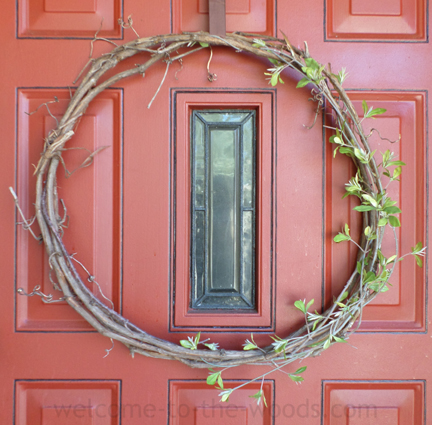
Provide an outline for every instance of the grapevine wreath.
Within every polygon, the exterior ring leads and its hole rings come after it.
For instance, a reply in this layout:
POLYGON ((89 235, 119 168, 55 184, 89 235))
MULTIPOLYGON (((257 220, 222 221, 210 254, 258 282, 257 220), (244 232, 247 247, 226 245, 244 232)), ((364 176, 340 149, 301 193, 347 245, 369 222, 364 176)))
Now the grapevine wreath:
MULTIPOLYGON (((391 181, 398 179, 403 163, 394 159, 393 153, 387 150, 377 162, 370 147, 360 119, 342 86, 346 74, 344 69, 337 74, 332 73, 330 66, 321 65, 310 56, 307 43, 303 49, 292 46, 286 37, 282 39, 235 32, 222 37, 203 32, 172 34, 141 38, 116 47, 110 52, 88 62, 89 69, 73 96, 56 129, 49 132, 36 171, 36 215, 51 268, 55 273, 59 287, 63 293, 62 298, 101 334, 126 345, 132 355, 136 353, 151 357, 178 361, 195 368, 213 368, 207 380, 210 385, 217 384, 223 389, 222 371, 226 368, 248 364, 270 365, 274 371, 296 360, 318 355, 334 343, 343 342, 360 324, 363 307, 380 293, 388 290, 388 281, 397 263, 400 259, 395 229, 401 225, 396 215, 401 211, 388 196, 381 180, 384 174, 391 181), (358 245, 357 264, 341 293, 327 310, 321 313, 308 311, 313 301, 297 300, 294 305, 305 315, 305 324, 289 336, 273 338, 274 342, 266 347, 258 347, 252 336, 239 351, 219 349, 216 343, 200 342, 200 334, 182 341, 178 344, 160 339, 145 332, 103 303, 91 293, 80 277, 76 269, 77 262, 67 250, 62 240, 64 221, 59 214, 59 201, 56 188, 56 175, 66 143, 73 137, 75 128, 92 100, 105 89, 125 78, 144 74, 149 67, 159 61, 164 61, 167 66, 162 85, 170 64, 204 48, 211 50, 211 46, 222 46, 267 59, 272 63, 267 73, 272 86, 281 81, 281 72, 290 67, 302 76, 296 87, 308 86, 317 105, 317 115, 324 107, 332 111, 332 128, 334 132, 329 141, 335 145, 335 152, 349 156, 357 169, 356 175, 346 184, 346 194, 358 197, 361 204, 354 208, 363 215, 363 231, 359 243, 352 240, 347 226, 334 238, 335 242, 348 241, 358 245), (105 73, 126 59, 143 54, 148 58, 146 62, 120 72, 100 82, 105 73), (390 228, 395 237, 395 255, 386 259, 380 250, 385 228, 390 228)), ((364 118, 384 113, 384 109, 374 109, 363 102, 364 118)), ((424 249, 419 242, 411 251, 420 266, 424 249)), ((304 367, 289 375, 295 381, 302 381, 304 367)), ((36 287, 32 294, 39 294, 46 303, 52 301, 52 296, 45 295, 36 287)), ((221 392, 222 401, 226 401, 233 389, 221 392)), ((101 38, 96 35, 92 43, 101 40, 115 44, 109 40, 101 38)), ((210 81, 215 78, 207 66, 210 81)), ((263 396, 262 391, 256 397, 259 401, 263 396)), ((89 281, 95 280, 89 273, 89 281)), ((25 294, 21 287, 18 292, 25 294)))

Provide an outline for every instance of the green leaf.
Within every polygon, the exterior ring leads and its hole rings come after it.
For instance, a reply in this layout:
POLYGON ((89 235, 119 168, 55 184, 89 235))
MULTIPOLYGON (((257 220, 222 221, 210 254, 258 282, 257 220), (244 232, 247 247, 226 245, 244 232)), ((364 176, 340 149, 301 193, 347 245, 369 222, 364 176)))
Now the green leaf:
POLYGON ((209 47, 209 44, 208 43, 200 42, 199 42, 200 46, 206 48, 204 47, 209 47))
POLYGON ((337 76, 337 78, 340 84, 342 85, 346 78, 347 78, 348 74, 346 71, 346 68, 342 68, 339 72, 337 76))
POLYGON ((422 264, 422 260, 418 255, 414 255, 416 262, 419 267, 422 267, 423 263, 422 264))
POLYGON ((300 374, 304 372, 305 370, 306 372, 307 367, 305 366, 303 367, 302 367, 296 370, 295 373, 296 374, 300 374))
POLYGON ((307 58, 306 57, 305 62, 307 66, 307 67, 318 70, 320 67, 320 65, 315 59, 311 58, 307 58))
POLYGON ((288 342, 288 340, 282 339, 275 335, 275 337, 270 337, 276 342, 272 343, 273 348, 274 346, 274 351, 278 353, 281 352, 285 351, 286 346, 288 342))
POLYGON ((384 208, 384 211, 388 214, 398 214, 402 212, 398 207, 395 206, 392 206, 384 208))
POLYGON ((376 115, 380 115, 385 113, 386 111, 386 109, 382 108, 377 108, 368 112, 366 118, 372 117, 376 115))
POLYGON ((208 385, 212 386, 215 385, 218 379, 218 378, 221 374, 221 372, 217 372, 212 374, 211 374, 208 376, 206 381, 208 385))
POLYGON ((399 220, 396 216, 391 215, 388 217, 390 225, 393 227, 400 227, 401 225, 400 221, 399 220))
POLYGON ((341 233, 340 233, 334 237, 334 241, 338 243, 342 241, 345 241, 350 240, 350 237, 345 235, 341 233))
POLYGON ((389 208, 387 207, 393 206, 397 204, 397 201, 393 201, 391 198, 386 198, 386 199, 383 206, 385 208, 389 208))
POLYGON ((218 395, 221 397, 221 402, 226 402, 228 401, 231 394, 233 390, 234 389, 231 389, 223 391, 218 395))
POLYGON ((217 351, 218 349, 218 343, 204 343, 204 345, 208 348, 213 351, 217 351))
POLYGON ((329 138, 329 142, 332 143, 339 144, 339 145, 343 144, 343 143, 340 136, 338 135, 333 135, 329 138))
POLYGON ((180 340, 180 346, 181 344, 184 348, 193 349, 194 349, 194 346, 190 341, 186 340, 180 340))
POLYGON ((371 196, 367 194, 364 194, 362 195, 363 199, 364 199, 370 203, 373 207, 378 207, 378 204, 376 200, 371 196))
POLYGON ((300 382, 304 381, 304 378, 303 377, 292 374, 290 374, 289 377, 295 382, 300 382))
POLYGON ((340 153, 343 154, 347 155, 352 157, 353 153, 353 152, 352 148, 346 147, 341 147, 340 149, 340 153))
POLYGON ((337 342, 341 343, 345 343, 348 341, 346 341, 342 338, 335 336, 333 336, 334 340, 337 342))
POLYGON ((363 264, 359 261, 358 261, 356 266, 356 270, 359 275, 361 275, 362 265, 363 264))
POLYGON ((362 205, 354 207, 354 210, 361 212, 372 211, 370 210, 375 210, 377 209, 372 206, 366 205, 362 205))
POLYGON ((341 301, 345 300, 348 296, 349 295, 348 291, 345 291, 342 295, 340 299, 340 301, 341 301))
POLYGON ((344 233, 348 236, 350 236, 350 230, 348 224, 345 224, 344 229, 344 233))
POLYGON ((389 264, 393 262, 397 257, 398 256, 394 255, 390 257, 386 260, 386 264, 389 264))
POLYGON ((270 58, 267 59, 274 65, 279 66, 280 64, 278 60, 270 58))
POLYGON ((383 155, 382 153, 382 160, 384 164, 387 163, 387 162, 390 158, 391 152, 388 148, 383 155))
POLYGON ((298 300, 294 302, 294 306, 305 314, 306 314, 306 307, 303 300, 298 300))
POLYGON ((296 88, 300 88, 304 87, 311 82, 308 78, 302 78, 298 83, 296 87, 296 88))
POLYGON ((354 155, 362 162, 367 162, 367 159, 365 154, 359 149, 358 148, 354 148, 354 155))
POLYGON ((386 226, 388 222, 388 219, 384 217, 382 218, 378 221, 378 226, 381 227, 386 226))
POLYGON ((368 283, 376 280, 376 275, 373 271, 369 271, 368 273, 367 271, 365 278, 364 276, 363 283, 368 283))
POLYGON ((411 249, 413 253, 415 252, 419 252, 423 247, 422 242, 418 242, 414 248, 411 248, 411 249))
POLYGON ((314 299, 313 299, 307 303, 306 308, 306 312, 314 302, 314 299))
POLYGON ((217 376, 217 381, 220 388, 222 389, 224 388, 223 381, 221 374, 220 372, 218 378, 217 376))
POLYGON ((400 161, 392 161, 387 163, 387 167, 396 165, 397 166, 405 166, 406 164, 404 162, 400 161))
POLYGON ((250 343, 246 344, 243 348, 243 350, 247 351, 257 349, 257 346, 252 343, 250 343))
POLYGON ((398 176, 399 177, 400 176, 402 172, 402 168, 399 166, 400 167, 396 167, 393 172, 392 180, 396 180, 398 176))
POLYGON ((253 38, 254 45, 253 43, 253 47, 266 47, 266 46, 265 42, 261 39, 255 38, 254 40, 253 38))
POLYGON ((257 405, 259 405, 262 398, 265 407, 267 407, 267 404, 263 391, 260 389, 256 394, 248 396, 251 398, 255 398, 257 401, 257 405))
POLYGON ((362 101, 362 106, 365 117, 366 116, 368 111, 368 106, 365 100, 362 101))
POLYGON ((391 257, 386 260, 386 264, 394 263, 393 262, 395 259, 396 261, 397 255, 392 255, 391 257))
POLYGON ((271 77, 270 82, 272 86, 276 86, 278 82, 279 76, 279 74, 277 73, 273 73, 271 77))
POLYGON ((330 337, 329 339, 326 340, 323 346, 323 348, 324 350, 330 347, 331 341, 330 337))

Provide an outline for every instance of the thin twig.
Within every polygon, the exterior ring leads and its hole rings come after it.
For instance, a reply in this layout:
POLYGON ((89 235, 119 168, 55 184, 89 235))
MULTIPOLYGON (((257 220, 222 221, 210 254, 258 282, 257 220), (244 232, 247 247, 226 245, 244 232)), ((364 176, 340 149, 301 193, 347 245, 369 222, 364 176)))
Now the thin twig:
POLYGON ((216 81, 217 79, 217 74, 213 73, 210 72, 210 65, 213 55, 213 50, 211 46, 210 47, 210 56, 207 64, 208 80, 210 82, 216 81))
POLYGON ((57 103, 59 102, 59 100, 56 95, 55 97, 54 95, 54 100, 52 101, 48 101, 44 103, 43 103, 36 108, 37 109, 33 111, 29 113, 30 112, 23 112, 28 115, 30 115, 29 116, 34 114, 43 106, 45 106, 49 114, 56 122, 57 128, 59 124, 59 123, 57 119, 51 112, 49 108, 48 104, 57 103))
POLYGON ((41 241, 41 237, 36 236, 31 227, 34 221, 34 219, 32 219, 29 223, 27 220, 23 212, 20 207, 17 195, 16 194, 12 187, 8 187, 14 199, 15 204, 18 211, 22 218, 24 223, 23 228, 24 230, 28 230, 31 234, 37 241, 41 241))
POLYGON ((96 32, 94 37, 92 41, 91 39, 91 45, 89 57, 91 59, 93 55, 94 43, 97 41, 104 41, 118 47, 118 44, 113 41, 106 38, 100 37, 98 37, 98 35, 102 28, 103 22, 103 16, 101 22, 99 29, 96 32))
POLYGON ((155 94, 148 105, 148 109, 150 108, 152 104, 160 90, 164 82, 167 75, 168 70, 171 62, 169 61, 167 61, 166 64, 167 64, 165 72, 160 84, 155 94))
POLYGON ((134 29, 133 24, 132 15, 129 15, 128 18, 128 23, 126 24, 121 17, 118 20, 119 25, 124 29, 132 29, 135 34, 139 40, 140 37, 136 30, 134 29))

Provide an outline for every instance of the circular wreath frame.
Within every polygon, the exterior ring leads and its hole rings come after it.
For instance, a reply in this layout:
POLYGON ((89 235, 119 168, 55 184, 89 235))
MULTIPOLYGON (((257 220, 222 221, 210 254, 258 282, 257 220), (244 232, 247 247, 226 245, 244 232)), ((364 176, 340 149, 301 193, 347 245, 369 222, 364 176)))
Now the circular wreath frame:
MULTIPOLYGON (((363 307, 379 293, 367 287, 358 271, 354 270, 334 304, 321 314, 322 318, 313 330, 308 323, 284 339, 283 349, 277 349, 274 344, 251 351, 190 349, 148 334, 106 305, 92 294, 81 279, 75 267, 72 255, 68 252, 62 240, 62 219, 59 214, 56 175, 65 144, 74 134, 74 129, 91 101, 106 88, 125 78, 144 73, 152 65, 161 60, 168 64, 189 54, 210 46, 223 46, 260 57, 293 69, 310 79, 304 67, 310 57, 306 42, 304 50, 292 46, 287 39, 257 36, 237 32, 221 37, 204 32, 194 33, 170 34, 138 39, 116 47, 111 52, 89 61, 90 68, 72 98, 65 113, 55 130, 51 131, 45 140, 44 149, 35 172, 37 177, 36 192, 36 214, 51 267, 55 272, 64 300, 101 334, 125 344, 132 354, 137 353, 150 357, 181 361, 189 366, 199 368, 236 366, 246 364, 273 364, 318 355, 339 338, 344 339, 354 331, 353 326, 356 321, 360 323, 363 307), (150 52, 150 58, 144 63, 116 74, 98 83, 103 75, 124 60, 143 52, 150 52), (343 308, 337 303, 344 299, 349 308, 343 308), (178 49, 190 49, 179 55, 178 49), (190 48, 199 43, 200 47, 190 48)), ((317 114, 322 107, 324 100, 333 111, 333 119, 343 130, 353 147, 370 154, 369 145, 357 113, 337 77, 328 66, 319 68, 321 78, 314 81, 313 98, 318 104, 317 114)), ((378 226, 379 212, 372 210, 363 213, 363 230, 369 227, 376 230, 377 238, 371 241, 362 231, 358 260, 363 262, 365 272, 376 270, 379 261, 377 253, 381 245, 384 230, 378 226), (369 261, 365 265, 364 258, 366 251, 369 255, 369 261)), ((365 164, 352 157, 361 177, 363 190, 372 195, 384 194, 376 164, 373 158, 365 164)), ((96 37, 93 41, 101 40, 110 41, 96 37)))

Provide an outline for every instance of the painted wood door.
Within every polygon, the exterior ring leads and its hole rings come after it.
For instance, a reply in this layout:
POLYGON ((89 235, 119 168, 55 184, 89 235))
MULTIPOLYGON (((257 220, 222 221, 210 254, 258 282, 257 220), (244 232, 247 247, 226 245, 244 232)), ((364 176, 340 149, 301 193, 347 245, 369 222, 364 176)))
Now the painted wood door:
MULTIPOLYGON (((355 251, 348 244, 335 246, 331 239, 346 221, 355 232, 360 223, 348 200, 341 200, 343 185, 354 172, 347 161, 333 158, 321 120, 310 130, 304 127, 313 123, 314 111, 307 89, 294 89, 299 77, 288 73, 282 77, 286 83, 273 88, 263 79, 268 63, 231 51, 215 48, 209 70, 217 75, 217 81, 207 81, 207 49, 172 65, 157 96, 149 108, 166 68, 162 63, 149 70, 143 79, 139 76, 110 88, 92 102, 70 147, 94 150, 107 145, 90 167, 78 168, 89 153, 77 148, 64 152, 66 174, 59 177, 59 191, 64 198, 70 223, 64 234, 65 244, 97 280, 104 294, 125 317, 152 334, 176 342, 198 332, 225 348, 239 348, 252 332, 259 344, 271 343, 270 336, 288 334, 303 321, 293 306, 295 299, 314 299, 317 310, 329 304, 352 268, 355 251), (188 155, 191 112, 204 109, 255 110, 260 147, 259 220, 257 296, 255 310, 190 313, 188 271, 190 219, 188 212, 188 155)), ((134 38, 133 31, 120 29, 117 19, 133 13, 134 27, 141 36, 184 31, 206 30, 206 2, 201 0, 123 1, 3 1, 1 35, 2 126, 1 255, 2 284, 1 309, 1 422, 20 424, 220 424, 426 424, 426 406, 431 405, 430 378, 431 337, 428 330, 427 267, 416 269, 411 258, 401 262, 392 281, 393 287, 366 308, 360 331, 345 344, 337 344, 318 358, 305 360, 304 382, 297 387, 284 372, 268 375, 263 385, 269 407, 257 406, 252 398, 260 384, 243 387, 224 405, 219 404, 218 391, 205 385, 206 371, 190 369, 180 364, 130 355, 118 342, 110 353, 111 341, 97 334, 63 302, 44 304, 40 298, 17 295, 18 287, 30 294, 36 285, 56 299, 61 295, 52 288, 50 268, 41 246, 21 227, 13 227, 19 219, 7 187, 14 186, 24 213, 31 217, 35 183, 31 165, 37 163, 45 135, 66 108, 74 80, 87 61, 91 40, 104 17, 100 36, 119 44, 134 38), (56 99, 53 103, 28 116, 42 104, 56 99)), ((391 188, 402 209, 401 252, 408 252, 418 239, 428 244, 428 101, 430 55, 426 1, 307 0, 303 2, 227 1, 227 29, 274 35, 281 28, 295 45, 307 40, 312 55, 322 63, 331 62, 334 71, 346 67, 350 75, 345 84, 360 112, 362 99, 388 112, 366 126, 377 128, 383 137, 402 140, 390 147, 406 164, 400 183, 391 188)), ((224 379, 234 386, 269 370, 262 367, 243 367, 224 372, 224 379)), ((95 42, 93 56, 109 51, 109 43, 95 42)), ((372 136, 378 151, 387 149, 388 142, 372 136)), ((96 295, 101 297, 97 284, 88 283, 96 295)))

